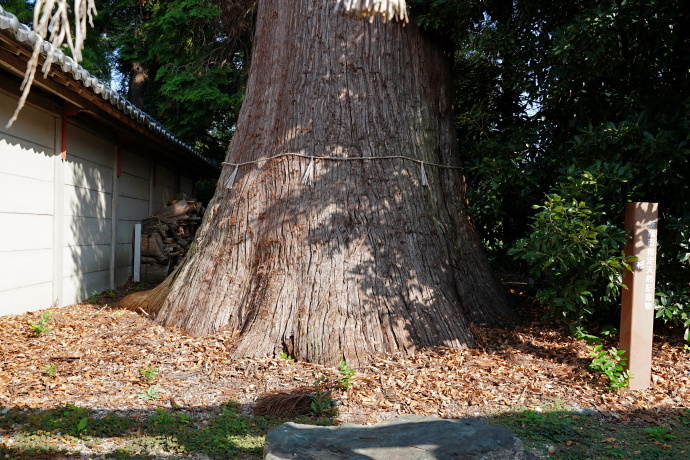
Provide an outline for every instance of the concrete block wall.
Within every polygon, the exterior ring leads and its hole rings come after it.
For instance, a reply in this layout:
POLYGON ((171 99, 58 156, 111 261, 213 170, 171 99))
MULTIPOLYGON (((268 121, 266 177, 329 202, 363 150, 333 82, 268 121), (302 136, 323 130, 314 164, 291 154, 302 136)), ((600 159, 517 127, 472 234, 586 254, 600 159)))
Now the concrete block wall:
POLYGON ((64 163, 63 236, 63 304, 73 304, 89 297, 93 291, 101 291, 109 287, 112 221, 113 217, 112 201, 113 187, 113 140, 104 139, 70 123, 68 127, 67 157, 64 163))
POLYGON ((115 270, 115 285, 122 285, 132 274, 133 247, 132 242, 135 224, 143 220, 156 210, 151 199, 153 191, 152 176, 153 162, 141 156, 130 150, 124 149, 122 153, 121 170, 121 175, 119 179, 117 203, 118 214, 117 221, 115 270))
MULTIPOLYGON (((23 116, 9 129, 0 126, 0 315, 33 309, 38 305, 50 306, 57 295, 53 288, 54 270, 54 185, 56 169, 60 159, 56 155, 55 118, 31 107, 26 107, 23 116)), ((8 120, 16 106, 16 100, 0 93, 0 119, 8 120)))
MULTIPOLYGON (((121 151, 120 161, 121 169, 118 177, 118 144, 115 135, 94 131, 72 122, 68 123, 66 160, 61 160, 62 127, 60 118, 27 105, 11 129, 0 125, 0 316, 77 303, 89 297, 94 290, 100 292, 124 284, 133 272, 132 240, 134 225, 164 206, 181 191, 193 197, 193 180, 189 177, 175 175, 182 167, 155 163, 150 152, 125 147, 121 151)), ((0 120, 9 120, 17 100, 0 92, 0 120)))

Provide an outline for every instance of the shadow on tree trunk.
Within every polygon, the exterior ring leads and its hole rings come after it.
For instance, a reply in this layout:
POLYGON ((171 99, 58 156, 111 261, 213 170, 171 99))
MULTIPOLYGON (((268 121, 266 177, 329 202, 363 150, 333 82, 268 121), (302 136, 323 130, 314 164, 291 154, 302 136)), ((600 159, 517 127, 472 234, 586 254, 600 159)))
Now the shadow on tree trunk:
POLYGON ((157 289, 124 302, 157 314, 159 324, 178 327, 193 335, 212 334, 224 327, 238 333, 236 356, 276 356, 283 351, 298 359, 333 365, 343 359, 354 365, 364 364, 372 354, 409 353, 426 346, 466 347, 475 345, 469 323, 500 324, 514 321, 503 287, 491 271, 477 235, 467 215, 464 183, 453 120, 451 53, 439 39, 424 33, 415 25, 368 23, 333 15, 323 1, 293 0, 284 2, 260 1, 249 82, 236 132, 216 192, 184 264, 157 289))

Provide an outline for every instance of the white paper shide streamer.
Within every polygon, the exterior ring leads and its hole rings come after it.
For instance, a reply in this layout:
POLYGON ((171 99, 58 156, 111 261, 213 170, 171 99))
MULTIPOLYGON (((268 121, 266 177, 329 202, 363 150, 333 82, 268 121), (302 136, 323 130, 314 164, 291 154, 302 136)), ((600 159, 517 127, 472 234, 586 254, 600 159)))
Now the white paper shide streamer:
POLYGON ((335 8, 335 12, 341 12, 348 16, 363 19, 367 18, 372 22, 376 16, 380 16, 384 22, 396 19, 399 21, 409 22, 405 0, 337 0, 335 8))
POLYGON ((429 187, 427 186, 429 185, 427 175, 425 170, 424 163, 421 163, 421 174, 420 172, 421 180, 421 185, 425 187, 429 187))
POLYGON ((227 189, 232 189, 233 185, 238 173, 239 165, 236 165, 232 173, 228 179, 225 185, 227 189))
POLYGON ((302 179, 302 184, 309 186, 313 186, 314 182, 314 161, 313 156, 310 160, 309 164, 305 173, 302 179))

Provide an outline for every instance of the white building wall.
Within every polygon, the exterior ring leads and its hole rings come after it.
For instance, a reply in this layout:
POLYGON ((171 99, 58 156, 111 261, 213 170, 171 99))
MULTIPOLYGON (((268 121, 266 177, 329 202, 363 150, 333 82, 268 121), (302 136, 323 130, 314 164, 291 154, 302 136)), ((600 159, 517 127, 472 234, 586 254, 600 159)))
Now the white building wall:
POLYGON ((104 139, 70 123, 67 132, 67 158, 64 164, 64 233, 63 250, 64 304, 78 303, 86 299, 95 291, 100 292, 109 288, 111 240, 113 173, 113 141, 104 139))
POLYGON ((167 202, 175 199, 175 172, 171 169, 159 164, 156 167, 156 185, 153 190, 153 211, 155 212, 161 209, 167 205, 167 202))
MULTIPOLYGON (((55 148, 56 143, 55 118, 32 107, 25 107, 21 116, 9 130, 0 122, 0 214, 0 315, 5 315, 44 308, 53 305, 53 208, 54 204, 53 193, 54 168, 57 162, 55 148)), ((0 93, 0 120, 9 120, 16 105, 16 100, 0 93)))
POLYGON ((191 178, 184 175, 180 175, 180 189, 179 191, 183 198, 188 200, 194 198, 195 198, 194 189, 194 182, 191 178))
MULTIPOLYGON (((132 239, 134 225, 166 205, 169 200, 175 199, 176 185, 175 171, 169 167, 156 165, 156 186, 153 187, 153 162, 146 156, 124 148, 121 157, 121 176, 117 177, 117 139, 89 131, 74 123, 68 123, 66 161, 61 160, 60 151, 62 139, 61 118, 27 105, 14 125, 8 129, 3 126, 16 107, 17 99, 0 92, 0 212, 0 316, 77 303, 87 299, 94 290, 99 292, 124 284, 132 273, 132 239)), ((179 190, 189 198, 193 197, 193 180, 182 175, 179 179, 179 190)))
POLYGON ((149 208, 150 176, 151 161, 128 150, 122 150, 121 175, 119 179, 117 210, 117 223, 115 272, 115 281, 117 285, 123 284, 132 274, 133 252, 133 239, 134 225, 149 216, 149 208))

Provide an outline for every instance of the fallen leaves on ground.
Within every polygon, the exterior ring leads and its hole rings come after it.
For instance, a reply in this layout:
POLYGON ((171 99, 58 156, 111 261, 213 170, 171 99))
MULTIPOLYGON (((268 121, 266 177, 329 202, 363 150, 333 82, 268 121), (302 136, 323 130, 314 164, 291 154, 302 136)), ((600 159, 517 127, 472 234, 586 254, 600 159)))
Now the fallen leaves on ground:
MULTIPOLYGON (((133 410, 160 407, 183 407, 192 410, 219 406, 235 397, 249 411, 262 394, 289 391, 313 384, 313 365, 274 358, 232 360, 233 340, 229 332, 207 337, 189 337, 178 329, 161 327, 144 315, 85 303, 54 310, 50 323, 52 330, 38 337, 33 336, 28 321, 36 321, 44 311, 3 317, 0 326, 0 405, 7 407, 49 408, 66 404, 105 410, 133 410), (146 400, 136 396, 155 384, 162 389, 162 397, 146 400), (148 380, 140 370, 151 366, 159 372, 148 380), (51 377, 47 371, 48 366, 55 366, 55 376, 51 377)), ((690 407, 690 355, 679 340, 655 336, 653 355, 653 384, 649 390, 606 392, 601 376, 589 372, 586 343, 571 338, 565 329, 553 324, 536 323, 511 329, 474 328, 479 341, 476 350, 439 348, 423 350, 413 356, 375 357, 366 368, 358 369, 351 390, 335 392, 340 421, 374 423, 406 413, 447 417, 478 415, 518 408, 535 408, 550 404, 560 404, 597 411, 606 416, 624 420, 639 419, 651 423, 667 423, 669 410, 690 407)), ((339 380, 337 369, 320 369, 334 384, 339 380)))

